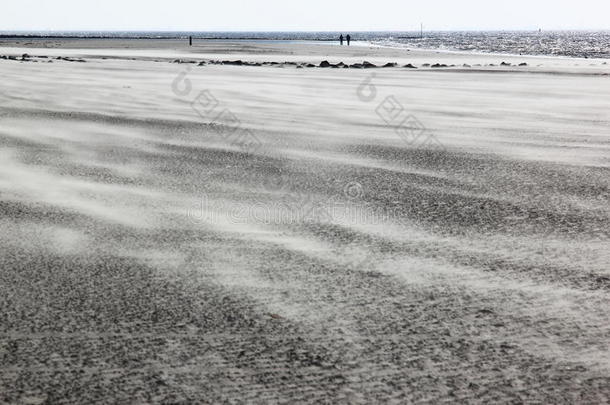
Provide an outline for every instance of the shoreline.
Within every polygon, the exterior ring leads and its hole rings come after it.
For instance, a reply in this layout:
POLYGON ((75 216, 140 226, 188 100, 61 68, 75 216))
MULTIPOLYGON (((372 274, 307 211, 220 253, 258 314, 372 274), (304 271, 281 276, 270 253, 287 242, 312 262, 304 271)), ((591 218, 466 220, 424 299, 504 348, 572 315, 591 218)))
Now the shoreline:
MULTIPOLYGON (((444 55, 455 55, 479 57, 485 56, 492 57, 539 59, 574 61, 610 62, 610 57, 583 57, 542 54, 520 54, 497 52, 473 51, 441 48, 430 48, 399 44, 395 46, 365 41, 353 41, 351 46, 357 48, 382 49, 395 50, 407 52, 416 51, 444 55)), ((152 43, 156 41, 179 42, 189 39, 177 38, 138 38, 78 37, 0 37, 0 48, 5 47, 10 48, 29 47, 37 44, 23 44, 18 42, 13 45, 5 43, 9 41, 31 41, 43 42, 47 41, 64 42, 72 41, 85 43, 89 42, 100 41, 109 43, 125 41, 131 43, 152 43)), ((336 40, 306 40, 242 39, 192 38, 210 44, 260 44, 328 46, 337 47, 342 47, 336 40)), ((196 45, 202 45, 200 41, 196 45)), ((104 48, 100 46, 96 48, 104 48)))
MULTIPOLYGON (((4 41, 19 40, 42 41, 48 40, 65 41, 69 40, 76 41, 96 40, 101 41, 164 41, 187 40, 191 35, 195 41, 223 42, 270 43, 338 44, 338 39, 328 35, 338 35, 340 32, 248 32, 182 32, 162 31, 86 32, 26 33, 17 31, 0 33, 0 42, 4 41), (263 36, 267 34, 287 35, 285 37, 269 35, 263 36), (310 37, 313 33, 322 37, 310 37), (262 37, 256 34, 264 34, 262 37)), ((591 55, 578 55, 578 52, 571 51, 574 55, 563 54, 559 51, 547 52, 543 50, 521 53, 507 51, 499 52, 488 49, 483 50, 469 49, 459 49, 459 45, 454 48, 450 46, 444 47, 440 42, 439 47, 421 46, 416 43, 403 43, 393 39, 392 35, 416 34, 415 32, 374 31, 370 32, 354 32, 354 46, 386 47, 393 49, 405 49, 409 48, 442 52, 475 54, 486 54, 502 56, 544 57, 553 58, 565 58, 581 60, 610 60, 610 53, 602 50, 591 51, 591 55), (381 37, 385 34, 390 35, 387 39, 381 37), (365 38, 366 35, 379 38, 365 38), (382 43, 389 41, 389 45, 382 43)), ((430 31, 422 40, 444 40, 435 37, 435 35, 458 33, 475 34, 536 34, 534 30, 473 31, 468 30, 460 31, 430 31)), ((564 34, 576 32, 598 34, 610 33, 608 30, 586 30, 576 31, 572 30, 558 31, 549 30, 543 33, 564 34)), ((418 35, 414 35, 412 39, 419 39, 418 35)), ((500 41, 497 47, 503 47, 500 41)), ((451 42, 451 37, 446 39, 451 42)))
MULTIPOLYGON (((485 59, 490 63, 502 63, 501 57, 512 63, 519 59, 547 62, 561 62, 563 67, 572 62, 610 64, 610 58, 586 58, 552 55, 521 55, 506 53, 495 53, 402 46, 398 47, 362 41, 354 41, 352 46, 342 46, 331 41, 273 40, 201 40, 190 46, 182 39, 119 39, 109 38, 93 39, 89 38, 69 39, 59 39, 37 38, 34 43, 27 40, 16 40, 0 39, 0 53, 10 53, 15 55, 14 50, 38 50, 43 51, 64 49, 68 53, 82 52, 103 54, 118 53, 128 53, 130 49, 135 51, 134 56, 147 51, 158 54, 162 52, 168 55, 190 55, 195 57, 221 53, 224 47, 228 54, 240 54, 260 58, 265 54, 289 57, 294 59, 295 54, 312 55, 319 55, 318 63, 326 58, 339 58, 343 56, 352 59, 358 55, 362 55, 362 60, 386 58, 386 62, 407 63, 411 60, 420 60, 425 57, 430 58, 427 62, 432 64, 438 62, 432 58, 439 59, 438 63, 450 59, 463 61, 472 60, 472 64, 485 59), (255 51, 251 53, 237 51, 252 46, 255 51), (395 62, 389 58, 396 58, 395 62), (223 48, 218 48, 220 44, 223 48)), ((306 58, 303 62, 309 62, 306 58)))

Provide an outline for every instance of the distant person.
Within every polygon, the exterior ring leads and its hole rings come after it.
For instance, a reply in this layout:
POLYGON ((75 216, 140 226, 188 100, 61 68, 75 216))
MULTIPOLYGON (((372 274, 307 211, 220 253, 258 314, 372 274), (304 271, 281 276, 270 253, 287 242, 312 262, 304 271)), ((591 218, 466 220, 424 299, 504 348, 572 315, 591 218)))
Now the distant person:
POLYGON ((339 38, 340 42, 340 45, 343 45, 344 39, 343 35, 341 34, 339 38))
POLYGON ((347 43, 348 47, 350 45, 351 37, 349 34, 346 36, 347 43))
POLYGON ((189 46, 192 46, 192 36, 189 36, 189 46))

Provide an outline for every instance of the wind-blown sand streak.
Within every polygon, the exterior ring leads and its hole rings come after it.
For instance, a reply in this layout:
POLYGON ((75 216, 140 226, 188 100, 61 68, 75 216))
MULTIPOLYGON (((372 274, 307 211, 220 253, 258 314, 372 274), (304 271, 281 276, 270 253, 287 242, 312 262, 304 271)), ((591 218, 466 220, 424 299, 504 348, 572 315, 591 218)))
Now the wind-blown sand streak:
MULTIPOLYGON (((491 402, 602 403, 610 397, 609 318, 610 81, 587 73, 609 73, 608 67, 573 67, 577 60, 515 57, 509 60, 546 64, 538 75, 505 67, 512 72, 410 71, 398 68, 374 69, 375 101, 363 101, 357 92, 373 71, 208 65, 192 68, 186 77, 193 86, 187 97, 174 93, 171 86, 186 65, 165 63, 180 57, 257 60, 361 60, 364 51, 372 62, 395 60, 400 63, 498 63, 494 56, 359 49, 347 50, 325 45, 248 45, 220 55, 217 44, 190 49, 163 49, 165 43, 149 49, 35 49, 29 54, 85 57, 86 62, 24 63, 0 60, 4 80, 0 97, 0 282, 0 402, 205 402, 433 402, 446 401, 491 402), (262 149, 246 150, 219 137, 217 127, 190 108, 193 97, 207 89, 262 141, 262 149), (437 137, 443 147, 405 143, 374 111, 387 96, 393 96, 437 137), (132 52, 135 60, 112 59, 132 52)), ((3 48, 0 55, 24 50, 3 48)))

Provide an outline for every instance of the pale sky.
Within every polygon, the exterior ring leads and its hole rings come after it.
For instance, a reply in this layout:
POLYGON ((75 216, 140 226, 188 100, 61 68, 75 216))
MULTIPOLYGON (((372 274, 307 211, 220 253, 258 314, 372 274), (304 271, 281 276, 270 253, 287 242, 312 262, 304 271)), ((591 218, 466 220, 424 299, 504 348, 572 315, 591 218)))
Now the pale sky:
POLYGON ((386 0, 347 1, 343 0, 261 0, 257 1, 239 0, 175 0, 169 1, 125 0, 0 0, 0 31, 15 30, 135 30, 202 31, 319 31, 418 30, 421 21, 428 30, 543 29, 610 29, 610 0, 501 0, 422 0, 418 1, 386 0))

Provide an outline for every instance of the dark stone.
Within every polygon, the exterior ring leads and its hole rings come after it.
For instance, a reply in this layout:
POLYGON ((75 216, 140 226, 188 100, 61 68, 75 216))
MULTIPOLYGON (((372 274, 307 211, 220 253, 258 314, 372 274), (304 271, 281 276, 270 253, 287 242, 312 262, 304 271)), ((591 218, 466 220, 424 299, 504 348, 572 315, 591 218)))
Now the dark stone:
POLYGON ((502 62, 501 65, 502 66, 511 66, 511 63, 502 62))
POLYGON ((528 64, 524 62, 522 63, 520 63, 519 66, 528 66, 528 64))
POLYGON ((409 64, 403 66, 404 68, 408 68, 415 69, 417 68, 413 65, 409 63, 409 64))
POLYGON ((376 65, 371 63, 367 61, 364 61, 362 65, 365 67, 363 68, 374 68, 378 67, 376 65))
POLYGON ((385 68, 395 67, 398 65, 395 63, 386 63, 386 64, 382 66, 385 68))
POLYGON ((440 64, 438 63, 431 66, 433 68, 444 68, 449 67, 445 64, 440 64))
POLYGON ((327 68, 331 66, 331 64, 327 61, 322 61, 319 66, 319 67, 323 68, 327 68))
POLYGON ((360 69, 364 67, 363 66, 362 64, 353 64, 348 67, 352 68, 356 68, 360 69))

